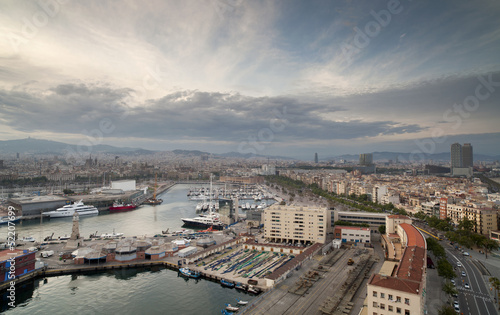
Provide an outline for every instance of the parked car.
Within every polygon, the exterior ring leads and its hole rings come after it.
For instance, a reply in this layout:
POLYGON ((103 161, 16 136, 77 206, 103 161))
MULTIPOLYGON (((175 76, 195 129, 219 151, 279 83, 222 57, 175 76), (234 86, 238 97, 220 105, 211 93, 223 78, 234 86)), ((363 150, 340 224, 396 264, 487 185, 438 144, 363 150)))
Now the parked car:
POLYGON ((451 279, 451 282, 454 286, 455 284, 455 280, 453 279, 451 279))
POLYGON ((459 304, 458 301, 454 301, 454 302, 453 306, 456 312, 459 312, 460 310, 459 304))

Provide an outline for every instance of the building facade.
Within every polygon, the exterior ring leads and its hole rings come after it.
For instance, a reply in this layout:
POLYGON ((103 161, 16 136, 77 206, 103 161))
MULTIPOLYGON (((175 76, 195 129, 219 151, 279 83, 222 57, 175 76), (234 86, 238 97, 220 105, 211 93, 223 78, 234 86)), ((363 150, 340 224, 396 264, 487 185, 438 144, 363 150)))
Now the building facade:
POLYGON ((339 239, 344 243, 357 243, 370 244, 370 239, 371 231, 369 228, 350 226, 335 226, 334 231, 334 238, 339 239))
POLYGON ((334 210, 334 221, 341 221, 359 224, 367 224, 371 226, 376 227, 386 224, 386 217, 389 215, 386 213, 376 213, 357 211, 340 211, 334 210))
POLYGON ((312 242, 325 243, 327 234, 331 226, 329 210, 318 208, 311 208, 292 206, 273 205, 264 210, 263 220, 264 226, 264 237, 274 242, 295 243, 301 243, 312 242))

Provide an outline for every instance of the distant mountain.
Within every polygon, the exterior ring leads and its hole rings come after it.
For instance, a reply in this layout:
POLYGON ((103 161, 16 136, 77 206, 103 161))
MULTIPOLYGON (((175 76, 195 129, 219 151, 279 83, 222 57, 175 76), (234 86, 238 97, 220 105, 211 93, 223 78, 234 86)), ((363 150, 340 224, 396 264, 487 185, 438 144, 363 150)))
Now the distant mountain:
POLYGON ((179 155, 194 156, 211 155, 213 155, 210 153, 197 150, 183 150, 177 149, 172 151, 175 154, 179 155))
MULTIPOLYGON (((19 153, 23 155, 36 155, 40 154, 49 155, 64 155, 70 152, 80 152, 81 150, 80 146, 55 141, 31 138, 24 139, 0 141, 0 154, 14 154, 19 153)), ((89 151, 86 147, 84 152, 89 154, 98 153, 107 153, 125 155, 144 155, 153 154, 160 151, 147 150, 140 148, 122 147, 118 147, 102 144, 93 145, 89 151)), ((287 157, 242 154, 237 152, 232 152, 221 154, 217 154, 196 150, 173 150, 172 153, 184 156, 198 156, 207 155, 217 157, 255 158, 286 159, 292 159, 287 157)))
POLYGON ((223 157, 243 158, 267 158, 271 159, 290 160, 294 160, 296 159, 288 157, 280 156, 274 156, 262 155, 254 154, 250 153, 244 154, 237 152, 227 152, 229 153, 218 154, 216 155, 223 157))
MULTIPOLYGON (((391 160, 396 161, 397 158, 400 162, 408 161, 411 159, 418 159, 422 158, 417 154, 398 152, 373 152, 373 161, 386 161, 391 160)), ((422 154, 426 160, 441 161, 450 161, 450 152, 440 152, 442 153, 428 154, 422 154)), ((348 154, 332 157, 327 158, 323 160, 337 160, 343 159, 347 161, 359 161, 359 155, 348 154)), ((474 161, 493 161, 500 160, 500 156, 492 156, 480 154, 474 154, 474 161)))
MULTIPOLYGON (((24 155, 27 154, 40 154, 63 155, 68 152, 78 152, 80 151, 78 146, 61 142, 39 139, 27 138, 25 139, 0 141, 0 153, 5 154, 12 154, 19 153, 24 155)), ((102 144, 92 145, 92 150, 88 153, 99 153, 144 154, 152 153, 154 152, 138 148, 120 147, 116 147, 102 144)))

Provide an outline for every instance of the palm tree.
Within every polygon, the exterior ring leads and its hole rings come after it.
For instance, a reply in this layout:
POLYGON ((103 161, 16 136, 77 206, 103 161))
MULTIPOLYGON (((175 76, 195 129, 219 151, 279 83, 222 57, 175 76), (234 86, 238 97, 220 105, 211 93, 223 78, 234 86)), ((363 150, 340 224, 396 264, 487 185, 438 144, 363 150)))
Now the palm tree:
POLYGON ((495 287, 495 292, 497 297, 497 301, 499 305, 499 310, 500 308, 500 291, 499 293, 500 287, 500 280, 498 278, 494 277, 490 277, 489 280, 489 281, 494 289, 495 287))

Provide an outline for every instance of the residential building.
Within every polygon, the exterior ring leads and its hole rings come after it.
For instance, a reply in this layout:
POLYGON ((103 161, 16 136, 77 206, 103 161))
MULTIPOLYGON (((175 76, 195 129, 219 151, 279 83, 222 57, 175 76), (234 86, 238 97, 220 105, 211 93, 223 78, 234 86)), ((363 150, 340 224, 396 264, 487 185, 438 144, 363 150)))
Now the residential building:
MULTIPOLYGON (((367 314, 392 314, 419 315, 425 313, 426 269, 427 268, 426 243, 425 239, 417 229, 410 224, 406 223, 400 223, 399 225, 394 222, 397 226, 397 230, 400 242, 405 249, 398 264, 391 262, 386 262, 382 268, 383 273, 371 275, 367 285, 367 314), (384 268, 387 263, 389 267, 384 268)), ((401 218, 388 218, 388 221, 393 220, 397 220, 401 218)))
POLYGON ((315 242, 322 243, 326 243, 326 236, 331 225, 329 211, 325 208, 316 208, 293 206, 272 205, 264 210, 264 237, 274 242, 297 243, 315 242))

